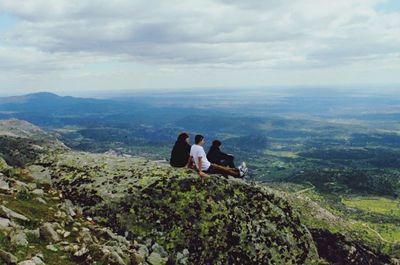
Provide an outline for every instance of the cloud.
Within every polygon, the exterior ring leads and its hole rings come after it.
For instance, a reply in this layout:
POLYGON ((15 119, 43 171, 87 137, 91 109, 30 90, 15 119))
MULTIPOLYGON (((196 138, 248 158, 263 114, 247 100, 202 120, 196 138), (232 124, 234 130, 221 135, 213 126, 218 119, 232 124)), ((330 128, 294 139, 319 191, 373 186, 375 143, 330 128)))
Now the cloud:
POLYGON ((2 36, 4 45, 11 48, 11 52, 0 50, 0 68, 5 69, 13 68, 32 71, 27 65, 40 65, 39 69, 63 70, 73 67, 84 67, 85 63, 109 60, 181 67, 232 68, 257 68, 293 70, 312 68, 357 65, 374 61, 389 61, 397 68, 396 60, 400 51, 400 12, 380 12, 375 6, 385 3, 385 0, 297 0, 270 0, 266 1, 252 0, 243 1, 235 0, 198 0, 182 1, 138 0, 134 1, 112 0, 87 1, 77 0, 1 0, 0 5, 0 12, 17 17, 18 23, 2 36))

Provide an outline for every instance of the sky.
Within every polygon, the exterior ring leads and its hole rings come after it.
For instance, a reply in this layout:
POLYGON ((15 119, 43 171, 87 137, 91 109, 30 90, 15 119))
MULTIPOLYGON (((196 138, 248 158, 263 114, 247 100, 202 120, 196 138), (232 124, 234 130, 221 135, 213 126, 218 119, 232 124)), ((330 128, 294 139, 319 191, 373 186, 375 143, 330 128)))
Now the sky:
POLYGON ((336 87, 368 86, 380 89, 385 87, 400 88, 400 0, 394 0, 234 0, 188 0, 182 1, 138 0, 0 0, 0 96, 45 91, 71 95, 104 91, 182 90, 196 88, 226 88, 247 89, 253 87, 263 88, 291 86, 336 87))

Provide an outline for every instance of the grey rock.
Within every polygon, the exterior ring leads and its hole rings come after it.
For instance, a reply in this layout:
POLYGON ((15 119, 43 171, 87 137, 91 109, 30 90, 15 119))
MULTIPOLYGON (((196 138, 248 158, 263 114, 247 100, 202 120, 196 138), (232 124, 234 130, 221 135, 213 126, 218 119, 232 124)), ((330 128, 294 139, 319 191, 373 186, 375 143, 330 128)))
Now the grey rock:
POLYGON ((81 231, 79 234, 79 236, 85 244, 91 244, 95 241, 94 240, 90 232, 85 230, 86 231, 81 231))
POLYGON ((47 204, 47 203, 44 199, 40 197, 36 197, 35 200, 43 204, 47 204))
POLYGON ((21 230, 15 230, 11 232, 9 236, 10 236, 10 241, 12 245, 17 246, 28 246, 29 242, 28 242, 26 234, 21 230))
POLYGON ((0 230, 3 230, 12 226, 10 225, 12 224, 10 220, 6 218, 0 217, 0 230))
POLYGON ((136 252, 135 252, 131 255, 131 259, 130 264, 136 265, 140 265, 147 264, 145 261, 145 258, 136 252))
POLYGON ((167 263, 168 259, 169 258, 163 258, 159 253, 153 252, 152 252, 148 258, 148 262, 152 265, 165 265, 167 263))
POLYGON ((62 206, 62 210, 63 208, 71 217, 75 217, 77 215, 74 209, 74 205, 73 204, 70 200, 66 199, 63 204, 62 206))
POLYGON ((139 244, 138 254, 143 257, 146 258, 149 256, 149 251, 146 245, 143 245, 139 244))
POLYGON ((0 258, 7 264, 12 265, 17 264, 18 260, 14 255, 10 253, 0 249, 0 258))
POLYGON ((23 261, 17 264, 20 265, 43 265, 44 263, 40 257, 38 256, 33 257, 31 260, 29 260, 23 261))
POLYGON ((29 190, 33 190, 37 189, 37 184, 35 183, 27 183, 27 187, 29 190))
POLYGON ((43 256, 41 257, 37 255, 38 256, 33 257, 32 260, 35 264, 39 265, 40 264, 44 264, 43 260, 43 256))
POLYGON ((29 185, 27 183, 17 180, 15 180, 14 185, 15 188, 19 191, 28 191, 29 189, 29 185))
POLYGON ((1 179, 0 180, 0 190, 5 191, 10 191, 10 187, 9 185, 5 180, 1 179))
POLYGON ((62 229, 62 227, 59 223, 55 222, 51 223, 51 224, 54 230, 62 229))
POLYGON ((168 255, 168 253, 164 250, 165 249, 158 244, 156 243, 154 244, 153 244, 152 248, 153 252, 159 253, 161 256, 162 257, 167 257, 168 255))
POLYGON ((44 223, 40 228, 40 237, 48 241, 53 242, 58 242, 62 239, 60 237, 55 230, 53 224, 49 223, 44 223))
POLYGON ((42 196, 44 195, 44 190, 42 189, 34 189, 31 193, 35 195, 42 196))
POLYGON ((147 238, 145 241, 145 244, 149 247, 153 246, 152 245, 152 241, 153 242, 151 238, 147 238))
POLYGON ((51 177, 49 170, 50 169, 37 165, 32 165, 28 167, 28 169, 31 173, 31 174, 34 179, 36 183, 47 184, 52 184, 51 177))
POLYGON ((122 265, 126 265, 126 263, 117 252, 111 251, 107 256, 105 260, 108 263, 106 264, 122 265))
POLYGON ((58 250, 54 245, 50 244, 51 245, 47 245, 46 248, 47 249, 54 252, 57 252, 58 250))
POLYGON ((0 216, 23 221, 29 221, 29 219, 23 215, 15 212, 2 205, 0 207, 0 216))
POLYGON ((124 253, 122 249, 118 246, 113 246, 108 248, 112 251, 110 252, 116 252, 119 256, 123 257, 124 255, 124 253))
POLYGON ((65 212, 61 211, 57 211, 57 214, 56 212, 55 217, 62 218, 63 219, 67 217, 67 214, 65 212))
POLYGON ((93 231, 98 238, 103 238, 108 240, 113 239, 111 240, 116 241, 121 244, 128 246, 130 245, 129 241, 124 237, 119 235, 117 235, 107 228, 95 228, 94 231, 93 231))
POLYGON ((189 255, 189 251, 186 249, 185 249, 181 252, 183 253, 179 252, 177 253, 176 258, 178 264, 187 265, 188 263, 189 255))
POLYGON ((89 253, 89 249, 84 246, 79 250, 77 251, 73 254, 74 256, 75 257, 80 258, 87 255, 89 253))
POLYGON ((393 265, 400 265, 400 259, 392 258, 391 261, 393 265))
POLYGON ((31 260, 27 260, 25 261, 19 262, 18 265, 35 265, 37 264, 33 261, 31 260))
POLYGON ((38 227, 37 229, 31 230, 25 229, 24 231, 28 237, 29 236, 34 237, 34 238, 39 239, 40 237, 40 231, 38 227))

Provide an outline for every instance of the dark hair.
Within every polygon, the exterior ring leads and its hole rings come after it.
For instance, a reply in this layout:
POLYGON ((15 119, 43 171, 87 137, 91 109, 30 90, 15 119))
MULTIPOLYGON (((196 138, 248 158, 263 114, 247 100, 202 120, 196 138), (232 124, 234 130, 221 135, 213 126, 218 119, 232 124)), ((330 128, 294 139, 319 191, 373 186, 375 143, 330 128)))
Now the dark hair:
POLYGON ((177 140, 175 141, 180 142, 184 142, 188 137, 189 139, 189 134, 185 132, 183 132, 179 134, 177 140))
POLYGON ((196 135, 195 138, 195 144, 197 144, 201 142, 204 138, 204 136, 200 135, 196 135))
POLYGON ((212 146, 219 147, 220 147, 222 143, 220 143, 222 142, 218 140, 214 140, 212 143, 212 146))

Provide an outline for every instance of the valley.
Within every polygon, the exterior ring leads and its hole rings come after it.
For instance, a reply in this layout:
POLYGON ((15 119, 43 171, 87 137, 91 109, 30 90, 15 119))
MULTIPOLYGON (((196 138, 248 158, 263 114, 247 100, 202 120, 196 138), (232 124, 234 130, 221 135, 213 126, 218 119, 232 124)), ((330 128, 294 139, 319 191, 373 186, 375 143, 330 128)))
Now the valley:
MULTIPOLYGON (((44 129, 52 141, 63 143, 59 148, 83 152, 112 155, 126 158, 137 157, 158 161, 167 160, 176 136, 181 130, 189 132, 192 140, 197 133, 204 134, 209 145, 213 139, 221 139, 224 152, 235 154, 236 163, 246 161, 250 169, 248 182, 263 186, 280 192, 300 215, 301 220, 311 232, 316 242, 323 241, 323 233, 340 234, 335 240, 342 245, 359 243, 355 248, 368 257, 369 252, 400 259, 400 198, 400 139, 397 107, 400 101, 395 98, 381 98, 375 101, 367 97, 361 98, 354 96, 324 96, 314 95, 302 98, 283 95, 264 95, 238 101, 239 95, 227 99, 233 104, 222 104, 216 101, 200 102, 194 107, 190 107, 196 96, 185 95, 185 104, 180 104, 182 97, 169 96, 165 101, 162 96, 99 100, 66 98, 45 94, 53 104, 32 104, 44 95, 33 95, 15 103, 0 104, 1 118, 6 119, 23 119, 44 129), (63 109, 63 105, 79 104, 73 109, 63 109)), ((30 153, 8 155, 11 147, 18 144, 4 137, 24 137, 24 130, 17 131, 14 127, 13 135, 5 135, 1 137, 4 158, 9 165, 21 166, 37 159, 37 152, 29 146, 30 140, 17 141, 19 145, 28 145, 30 153)), ((320 256, 331 265, 335 255, 320 249, 320 256)), ((348 255, 344 246, 342 256, 348 255)), ((43 140, 39 134, 37 139, 38 143, 43 140)), ((10 131, 9 123, 4 125, 10 131)))

